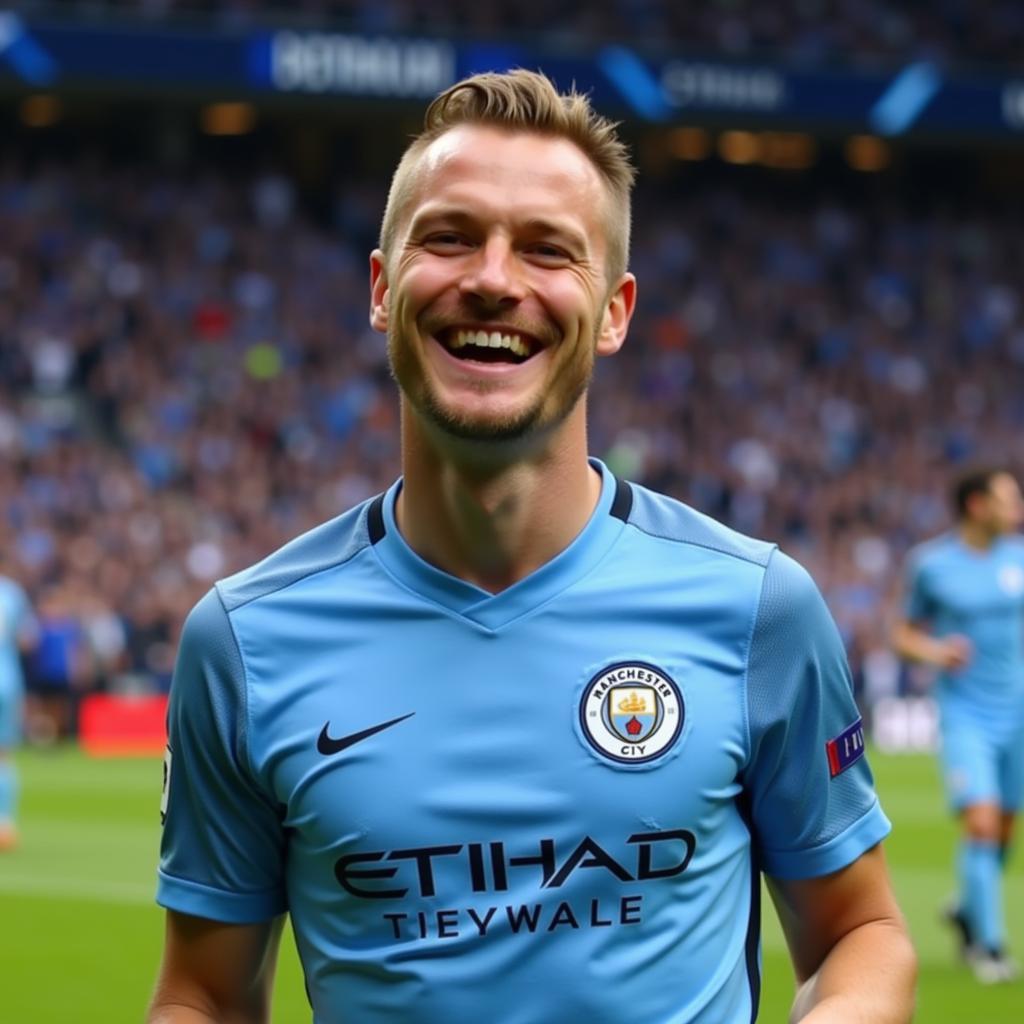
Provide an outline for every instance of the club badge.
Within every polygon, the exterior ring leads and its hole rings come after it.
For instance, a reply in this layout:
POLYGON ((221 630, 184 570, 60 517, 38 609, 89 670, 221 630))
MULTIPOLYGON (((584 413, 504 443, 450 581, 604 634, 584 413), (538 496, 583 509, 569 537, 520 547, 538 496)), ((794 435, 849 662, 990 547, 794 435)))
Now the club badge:
POLYGON ((663 756, 678 740, 682 731, 685 715, 682 695, 676 683, 662 670, 644 662, 622 662, 605 668, 593 677, 584 689, 579 708, 581 730, 588 743, 604 757, 620 764, 644 764, 663 756))
POLYGON ((1015 597, 1024 592, 1024 569, 1018 565, 1004 565, 1000 571, 998 578, 999 584, 1004 593, 1015 597))

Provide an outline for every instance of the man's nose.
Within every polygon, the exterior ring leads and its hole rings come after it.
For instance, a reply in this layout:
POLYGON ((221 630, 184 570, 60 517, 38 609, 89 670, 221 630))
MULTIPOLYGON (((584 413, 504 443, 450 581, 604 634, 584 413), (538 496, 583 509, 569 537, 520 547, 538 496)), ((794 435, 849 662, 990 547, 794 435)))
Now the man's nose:
POLYGON ((501 237, 492 237, 480 246, 460 282, 460 291, 467 297, 471 296, 488 305, 497 306, 514 305, 523 299, 525 291, 520 268, 513 248, 509 241, 501 237))

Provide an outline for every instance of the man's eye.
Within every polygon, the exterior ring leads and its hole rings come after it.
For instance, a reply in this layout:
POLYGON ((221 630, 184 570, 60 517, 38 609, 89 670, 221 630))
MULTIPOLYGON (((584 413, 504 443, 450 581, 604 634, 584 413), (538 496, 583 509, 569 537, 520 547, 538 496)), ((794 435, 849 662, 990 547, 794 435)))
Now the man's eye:
POLYGON ((425 244, 429 247, 448 250, 456 248, 463 248, 468 247, 470 243, 462 236, 454 232, 440 232, 431 235, 425 240, 425 244))
POLYGON ((547 243, 536 243, 528 247, 527 251, 532 255, 547 261, 566 261, 570 258, 565 251, 556 245, 547 243))

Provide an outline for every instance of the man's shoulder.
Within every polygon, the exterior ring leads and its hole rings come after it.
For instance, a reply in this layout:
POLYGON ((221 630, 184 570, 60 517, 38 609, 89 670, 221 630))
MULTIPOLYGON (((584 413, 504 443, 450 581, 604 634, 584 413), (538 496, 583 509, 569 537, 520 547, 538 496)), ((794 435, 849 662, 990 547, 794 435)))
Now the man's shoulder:
POLYGON ((809 629, 818 624, 832 628, 821 593, 807 569, 797 560, 780 549, 776 543, 750 537, 677 500, 633 484, 633 501, 627 521, 646 534, 702 550, 722 559, 721 571, 716 570, 716 592, 728 596, 738 609, 743 605, 738 596, 744 592, 753 600, 761 633, 794 626, 809 629))
POLYGON ((766 568, 771 560, 777 546, 773 543, 750 537, 735 530, 679 500, 631 483, 632 502, 626 521, 640 531, 651 536, 716 552, 727 558, 742 560, 766 568))
POLYGON ((1003 543, 1006 550, 1013 558, 1024 561, 1024 536, 1018 534, 1014 534, 1004 538, 1003 543))
POLYGON ((278 591, 312 575, 341 565, 349 561, 372 543, 368 512, 379 497, 367 500, 338 516, 294 538, 255 564, 217 582, 216 586, 226 611, 230 612, 252 601, 278 591))
POLYGON ((913 569, 919 571, 950 561, 957 560, 960 548, 956 535, 950 530, 916 544, 907 553, 907 563, 913 569))

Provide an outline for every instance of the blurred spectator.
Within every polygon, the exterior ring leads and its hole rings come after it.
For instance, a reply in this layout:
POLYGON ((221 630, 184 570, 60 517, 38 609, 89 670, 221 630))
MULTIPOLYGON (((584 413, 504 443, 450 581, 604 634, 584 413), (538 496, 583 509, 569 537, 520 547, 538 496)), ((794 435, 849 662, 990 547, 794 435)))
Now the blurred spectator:
POLYGON ((54 584, 41 594, 38 607, 39 628, 37 642, 28 659, 28 696, 26 714, 30 739, 51 740, 74 735, 77 720, 76 709, 81 694, 92 681, 85 631, 66 587, 54 584))
MULTIPOLYGON (((74 696, 89 687, 165 689, 182 618, 214 580, 256 560, 287 539, 386 486, 397 469, 397 407, 382 340, 366 326, 365 225, 344 231, 313 221, 287 177, 261 167, 248 182, 211 169, 176 174, 92 158, 30 167, 0 156, 0 543, 41 611, 46 635, 34 667, 34 684, 60 732, 69 729, 74 696)), ((950 466, 980 451, 1019 470, 1024 464, 1024 315, 1015 274, 1024 260, 1020 207, 981 195, 962 205, 901 202, 896 194, 856 202, 778 187, 767 175, 754 189, 643 177, 636 207, 634 257, 644 285, 631 337, 611 373, 601 364, 592 394, 592 446, 616 471, 670 493, 752 534, 775 540, 812 570, 836 615, 861 684, 873 694, 907 686, 881 655, 897 588, 896 569, 909 545, 947 525, 941 496, 950 466)), ((382 183, 357 179, 340 183, 331 206, 348 225, 353 209, 383 209, 382 183)))
POLYGON ((367 33, 418 33, 445 36, 500 34, 504 40, 544 32, 563 46, 583 48, 612 42, 687 49, 734 57, 773 54, 804 64, 826 64, 837 60, 906 62, 915 59, 1020 65, 1024 62, 1024 10, 1018 0, 944 0, 940 3, 891 4, 885 0, 784 0, 768 5, 751 0, 709 0, 701 4, 674 3, 669 0, 606 0, 598 5, 574 0, 365 0, 142 0, 21 0, 12 6, 27 13, 72 15, 89 18, 117 15, 153 20, 170 18, 234 28, 280 23, 316 29, 347 29, 367 33))

